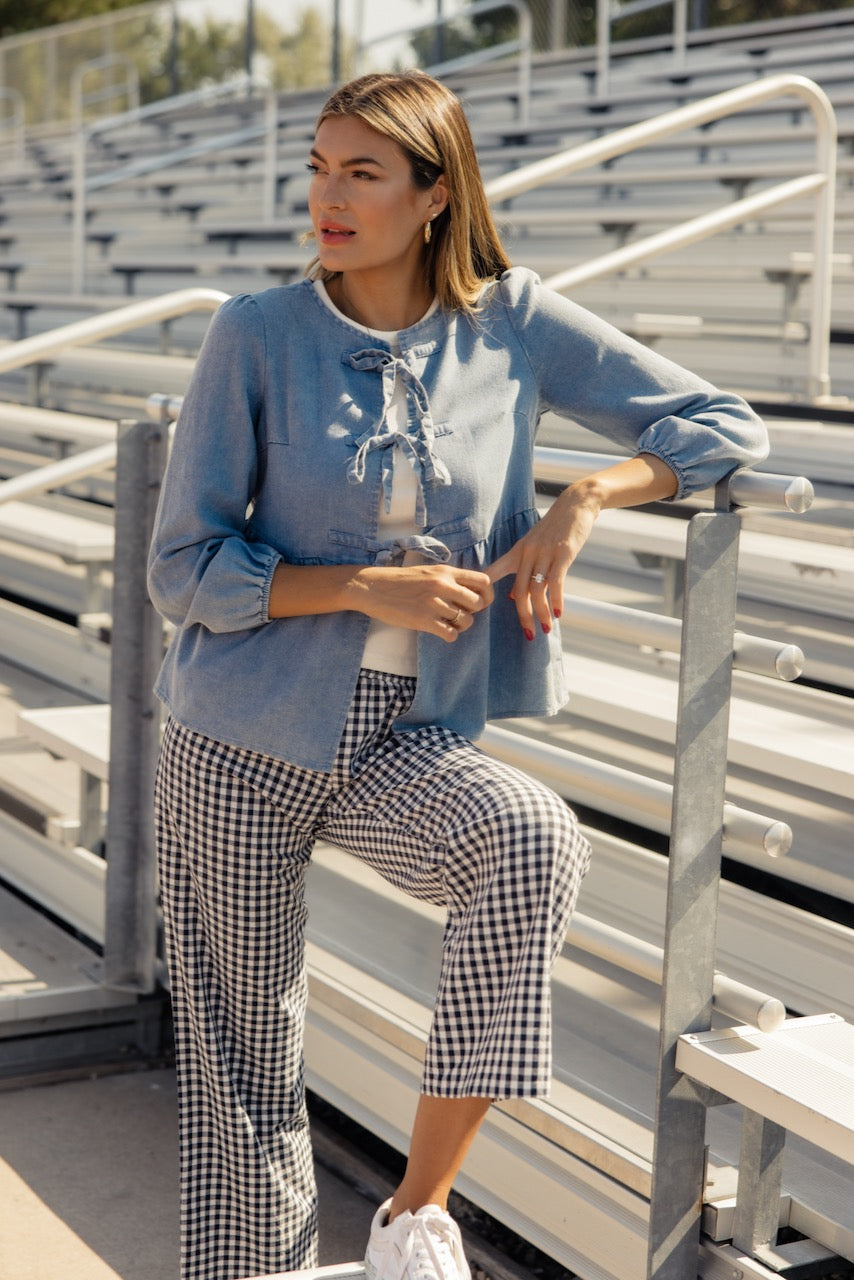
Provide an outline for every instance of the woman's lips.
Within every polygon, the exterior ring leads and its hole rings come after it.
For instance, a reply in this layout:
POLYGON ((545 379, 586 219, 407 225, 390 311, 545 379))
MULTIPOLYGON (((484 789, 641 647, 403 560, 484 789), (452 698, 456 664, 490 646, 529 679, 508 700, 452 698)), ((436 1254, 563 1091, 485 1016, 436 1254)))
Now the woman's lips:
POLYGON ((320 229, 320 237, 323 244, 330 245, 344 244, 356 234, 349 229, 339 225, 331 224, 329 225, 322 225, 320 229))

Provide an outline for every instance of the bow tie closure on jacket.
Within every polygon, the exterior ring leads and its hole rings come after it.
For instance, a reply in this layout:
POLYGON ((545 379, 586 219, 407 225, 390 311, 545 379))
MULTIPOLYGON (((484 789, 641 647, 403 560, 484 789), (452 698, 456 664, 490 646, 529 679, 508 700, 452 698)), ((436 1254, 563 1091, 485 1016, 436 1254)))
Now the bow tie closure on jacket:
POLYGON ((398 566, 403 565, 407 552, 417 552, 426 559, 438 563, 447 562, 451 556, 449 548, 441 541, 428 535, 411 535, 384 542, 369 540, 366 544, 366 549, 375 555, 375 565, 390 566, 398 566))
POLYGON ((422 383, 402 359, 383 349, 375 348, 352 353, 344 358, 354 369, 380 373, 382 380, 383 406, 380 422, 356 439, 357 452, 349 464, 347 474, 350 483, 364 482, 367 455, 377 449, 383 450, 382 469, 382 488, 386 511, 390 509, 393 475, 393 454, 387 450, 397 443, 409 458, 417 479, 416 522, 423 529, 427 522, 424 486, 430 484, 451 484, 451 478, 447 468, 434 451, 435 432, 426 391, 422 383), (388 416, 394 394, 395 382, 399 375, 408 400, 415 408, 417 420, 416 429, 411 432, 402 432, 391 427, 388 416))

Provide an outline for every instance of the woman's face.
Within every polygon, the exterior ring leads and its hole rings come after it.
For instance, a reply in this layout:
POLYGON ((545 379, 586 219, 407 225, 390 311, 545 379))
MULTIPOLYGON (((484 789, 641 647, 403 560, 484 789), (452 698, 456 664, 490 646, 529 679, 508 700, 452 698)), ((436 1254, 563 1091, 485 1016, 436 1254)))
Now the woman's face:
POLYGON ((421 259, 424 224, 444 208, 447 202, 443 177, 428 191, 419 190, 413 183, 409 161, 397 143, 353 117, 328 117, 319 124, 311 154, 312 179, 309 192, 309 205, 321 266, 335 272, 362 271, 405 272, 421 259))

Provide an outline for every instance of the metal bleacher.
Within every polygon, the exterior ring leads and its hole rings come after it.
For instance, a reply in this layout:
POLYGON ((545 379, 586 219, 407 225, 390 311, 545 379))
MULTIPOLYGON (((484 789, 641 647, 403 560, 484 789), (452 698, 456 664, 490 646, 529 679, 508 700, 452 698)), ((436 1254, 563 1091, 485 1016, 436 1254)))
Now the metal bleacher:
MULTIPOLYGON (((462 1193, 584 1280, 848 1275, 854 1262, 852 903, 854 560, 852 301, 853 14, 827 28, 778 25, 696 43, 676 77, 667 54, 643 44, 614 64, 606 95, 592 92, 592 59, 574 50, 542 57, 523 122, 514 68, 465 68, 447 75, 467 104, 487 179, 496 183, 555 152, 754 79, 794 70, 821 86, 834 104, 840 137, 828 395, 808 386, 813 208, 807 199, 759 212, 714 238, 572 288, 580 301, 712 379, 747 393, 767 414, 773 446, 766 473, 737 477, 717 492, 659 510, 604 513, 570 578, 563 634, 573 702, 555 719, 489 725, 481 745, 547 780, 579 810, 596 855, 555 978, 555 1075, 549 1100, 494 1106, 457 1186, 462 1193)), ((84 288, 74 285, 75 138, 43 138, 24 159, 8 156, 0 187, 7 279, 0 306, 0 592, 0 942, 23 931, 22 899, 43 912, 0 997, 0 1076, 84 1060, 86 1052, 145 1056, 156 1038, 162 985, 148 800, 158 729, 151 684, 164 636, 141 587, 142 558, 168 439, 210 311, 228 294, 298 277, 311 253, 297 244, 307 223, 303 153, 321 97, 304 93, 275 100, 275 147, 270 146, 271 101, 235 95, 114 122, 87 137, 84 288)), ((441 912, 404 898, 337 849, 321 848, 310 873, 308 1086, 398 1149, 406 1145, 441 944, 441 912)), ((768 101, 543 186, 496 197, 495 211, 512 257, 551 276, 813 164, 815 132, 800 100, 768 101)), ((536 461, 544 506, 557 486, 603 462, 602 444, 573 424, 544 419, 536 461)))

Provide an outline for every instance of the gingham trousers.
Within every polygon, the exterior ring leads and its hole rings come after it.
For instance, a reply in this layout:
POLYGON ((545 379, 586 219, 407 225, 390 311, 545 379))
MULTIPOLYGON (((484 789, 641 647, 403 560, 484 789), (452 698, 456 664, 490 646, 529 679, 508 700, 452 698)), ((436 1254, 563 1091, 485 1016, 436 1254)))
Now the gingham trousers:
POLYGON ((551 1072, 550 976, 589 860, 589 847, 567 806, 549 790, 485 754, 457 734, 437 726, 396 734, 391 725, 412 700, 413 679, 364 670, 331 774, 306 770, 249 750, 218 743, 169 720, 160 757, 155 802, 160 874, 178 1063, 181 1182, 182 1280, 224 1280, 316 1265, 316 1195, 304 1092, 302 1037, 305 1006, 303 878, 315 840, 323 838, 363 859, 401 890, 448 909, 439 989, 426 1053, 422 1090, 439 1096, 540 1097, 548 1091, 551 1072))

